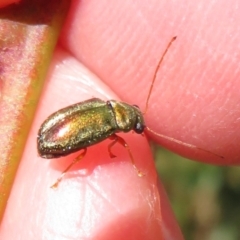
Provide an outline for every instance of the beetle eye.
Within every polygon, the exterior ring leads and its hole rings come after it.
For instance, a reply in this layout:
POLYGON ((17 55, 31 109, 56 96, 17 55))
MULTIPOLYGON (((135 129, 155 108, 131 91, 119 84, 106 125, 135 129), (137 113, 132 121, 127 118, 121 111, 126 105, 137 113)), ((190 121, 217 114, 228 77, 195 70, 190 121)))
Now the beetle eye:
POLYGON ((138 122, 139 123, 136 123, 134 130, 135 132, 139 134, 143 133, 145 126, 142 124, 138 122))

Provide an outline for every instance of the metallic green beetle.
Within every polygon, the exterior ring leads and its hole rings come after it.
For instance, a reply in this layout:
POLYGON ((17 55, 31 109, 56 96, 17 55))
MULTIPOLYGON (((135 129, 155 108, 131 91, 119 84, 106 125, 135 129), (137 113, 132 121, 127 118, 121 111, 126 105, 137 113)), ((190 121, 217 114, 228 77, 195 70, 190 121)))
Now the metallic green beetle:
POLYGON ((54 158, 61 157, 98 143, 108 138, 118 132, 128 132, 132 130, 139 134, 143 133, 145 125, 143 117, 138 107, 129 105, 129 104, 122 102, 118 102, 114 100, 106 101, 97 98, 93 98, 83 102, 72 105, 62 109, 54 113, 47 118, 42 125, 39 131, 37 140, 38 142, 38 151, 41 157, 46 158, 54 158))
MULTIPOLYGON (((140 177, 144 174, 136 167, 135 162, 129 147, 123 138, 117 135, 118 132, 128 132, 132 130, 141 135, 145 129, 160 137, 187 147, 204 151, 221 158, 223 157, 211 152, 193 145, 155 132, 145 125, 143 115, 137 106, 126 104, 128 103, 120 102, 114 100, 106 101, 96 98, 92 98, 92 99, 69 106, 58 111, 49 116, 43 123, 38 133, 37 144, 39 155, 44 158, 55 158, 64 156, 73 153, 82 149, 83 151, 78 157, 74 159, 72 163, 64 170, 62 174, 52 186, 56 188, 58 184, 67 171, 77 162, 85 156, 88 147, 109 138, 113 140, 109 145, 108 150, 111 157, 116 157, 111 151, 111 147, 116 143, 119 143, 127 149, 134 168, 140 177)), ((158 70, 169 48, 176 37, 173 37, 164 52, 156 68, 146 102, 145 114, 147 110, 149 101, 158 70)))
MULTIPOLYGON (((117 135, 118 132, 128 132, 132 130, 139 134, 143 133, 145 127, 150 131, 156 134, 154 131, 145 126, 143 115, 137 106, 133 106, 126 103, 113 100, 107 101, 106 102, 100 99, 94 98, 69 106, 58 111, 49 116, 43 123, 38 133, 37 142, 37 146, 39 154, 42 158, 55 158, 64 156, 73 153, 82 149, 83 151, 78 157, 74 159, 72 163, 65 169, 60 177, 52 187, 56 187, 66 172, 77 162, 85 156, 88 147, 109 138, 113 140, 109 145, 108 150, 111 157, 116 157, 111 151, 111 147, 117 142, 124 146, 127 149, 134 168, 140 177, 144 174, 136 167, 135 162, 129 147, 123 138, 117 135)), ((173 37, 169 43, 160 60, 156 68, 153 79, 146 102, 145 112, 146 112, 149 100, 156 77, 157 72, 169 48, 176 37, 173 37)), ((174 139, 157 133, 158 136, 174 141, 174 139)), ((175 140, 176 143, 181 141, 175 140)))

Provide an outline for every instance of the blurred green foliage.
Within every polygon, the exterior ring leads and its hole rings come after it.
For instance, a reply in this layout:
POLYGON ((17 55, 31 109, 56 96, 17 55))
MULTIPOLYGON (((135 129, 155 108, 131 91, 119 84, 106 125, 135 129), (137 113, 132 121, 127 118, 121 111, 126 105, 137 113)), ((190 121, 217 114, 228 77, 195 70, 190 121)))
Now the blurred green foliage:
POLYGON ((188 160, 164 149, 154 146, 153 147, 155 154, 156 164, 157 170, 168 194, 172 207, 183 233, 186 240, 240 240, 240 167, 231 167, 213 166, 188 160))

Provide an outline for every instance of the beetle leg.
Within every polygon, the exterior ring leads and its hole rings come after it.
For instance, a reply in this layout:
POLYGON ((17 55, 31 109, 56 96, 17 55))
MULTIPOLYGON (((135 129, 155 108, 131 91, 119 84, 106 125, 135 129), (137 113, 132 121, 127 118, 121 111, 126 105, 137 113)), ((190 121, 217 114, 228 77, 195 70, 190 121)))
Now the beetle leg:
POLYGON ((129 154, 133 167, 136 171, 139 177, 145 176, 144 175, 144 173, 143 173, 138 169, 136 165, 131 151, 128 145, 124 139, 119 136, 115 134, 113 134, 108 138, 114 141, 113 142, 109 144, 108 149, 110 156, 111 157, 115 157, 115 155, 111 152, 111 148, 118 142, 119 143, 124 147, 126 148, 129 154))
POLYGON ((115 158, 117 156, 111 152, 111 148, 118 142, 118 137, 117 139, 118 136, 114 134, 110 136, 109 139, 112 140, 114 140, 109 144, 108 149, 108 151, 111 158, 115 158))
POLYGON ((65 169, 57 180, 51 187, 52 188, 57 188, 59 183, 60 183, 65 174, 69 171, 70 168, 78 162, 86 155, 87 149, 88 148, 84 148, 82 153, 75 158, 69 166, 65 169))

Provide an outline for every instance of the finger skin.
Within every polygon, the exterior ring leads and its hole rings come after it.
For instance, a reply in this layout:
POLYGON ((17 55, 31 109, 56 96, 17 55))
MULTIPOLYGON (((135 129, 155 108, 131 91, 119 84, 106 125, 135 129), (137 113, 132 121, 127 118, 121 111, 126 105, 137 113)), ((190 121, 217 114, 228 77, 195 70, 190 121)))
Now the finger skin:
MULTIPOLYGON (((210 156, 200 151, 196 155, 192 150, 155 138, 160 143, 186 156, 193 157, 205 162, 233 164, 239 162, 238 140, 239 98, 238 90, 239 60, 238 29, 239 15, 235 9, 237 2, 228 3, 222 0, 216 6, 210 1, 193 2, 189 1, 178 2, 178 7, 167 1, 153 1, 146 6, 141 1, 132 6, 130 1, 97 2, 93 1, 73 1, 72 9, 62 35, 61 44, 106 82, 120 97, 128 102, 138 104, 142 109, 147 95, 147 90, 157 63, 165 47, 172 36, 177 35, 178 39, 168 54, 160 71, 151 99, 152 103, 146 116, 147 124, 156 131, 190 143, 224 156, 224 160, 210 156)), ((76 84, 73 89, 68 87, 72 84, 60 82, 63 88, 52 86, 49 97, 44 96, 30 136, 8 205, 0 233, 0 239, 15 239, 21 235, 24 239, 41 238, 50 239, 54 236, 63 239, 82 237, 93 239, 111 239, 115 232, 122 240, 122 234, 139 239, 146 239, 147 229, 160 239, 182 239, 178 228, 175 224, 163 193, 156 192, 156 176, 150 161, 149 149, 139 142, 145 139, 135 135, 123 136, 128 142, 141 169, 146 169, 147 177, 139 180, 128 161, 128 157, 121 147, 115 149, 118 159, 110 159, 103 153, 108 144, 104 143, 88 152, 87 156, 61 184, 55 192, 48 188, 72 158, 71 156, 60 160, 47 161, 36 157, 36 133, 43 119, 58 108, 90 97, 103 96, 112 98, 110 92, 100 87, 94 88, 90 86, 83 88, 76 84), (90 95, 86 94, 95 89, 90 95), (97 153, 98 158, 92 157, 97 153), (170 223, 166 220, 169 215, 170 223)), ((61 77, 71 81, 71 75, 63 71, 61 77)))
POLYGON ((110 159, 107 149, 109 142, 108 140, 89 148, 87 153, 80 163, 73 167, 55 190, 50 188, 60 174, 77 155, 75 154, 55 160, 48 160, 40 158, 37 153, 36 144, 37 131, 45 118, 51 113, 70 104, 93 97, 105 99, 109 97, 116 98, 112 93, 109 88, 102 84, 99 80, 65 52, 57 50, 49 74, 23 157, 8 203, 0 231, 0 240, 17 239, 43 239, 124 239, 127 235, 129 240, 134 239, 183 239, 180 230, 175 221, 163 188, 158 189, 157 177, 147 139, 143 136, 130 133, 121 135, 129 145, 137 165, 139 169, 145 173, 145 177, 139 177, 133 168, 126 150, 120 145, 114 146, 113 150, 117 158, 110 159))
POLYGON ((234 0, 230 2, 223 0, 217 2, 212 0, 190 1, 161 1, 157 0, 145 1, 100 1, 93 0, 91 1, 73 1, 72 7, 61 38, 61 44, 70 51, 105 82, 126 102, 137 104, 144 110, 146 96, 158 61, 171 38, 177 35, 177 39, 170 49, 159 72, 146 116, 147 125, 158 132, 193 145, 224 157, 217 157, 204 151, 191 149, 151 135, 157 142, 185 156, 210 163, 219 164, 240 164, 240 149, 238 145, 240 138, 240 96, 239 92, 240 86, 239 76, 240 48, 239 42, 240 36, 238 1, 234 0))
POLYGON ((1 0, 0 3, 0 9, 2 7, 6 7, 6 6, 14 3, 18 3, 20 1, 18 0, 1 0))

